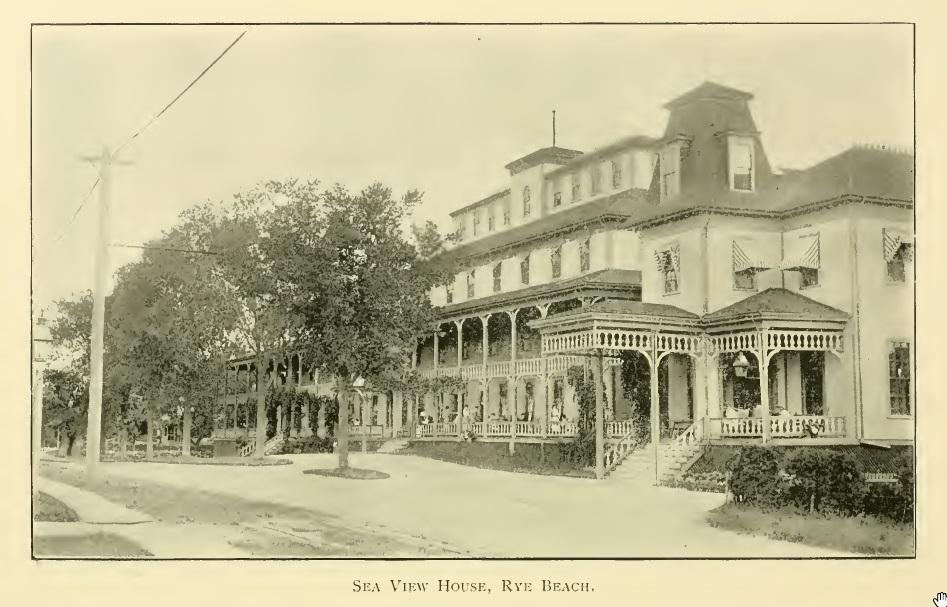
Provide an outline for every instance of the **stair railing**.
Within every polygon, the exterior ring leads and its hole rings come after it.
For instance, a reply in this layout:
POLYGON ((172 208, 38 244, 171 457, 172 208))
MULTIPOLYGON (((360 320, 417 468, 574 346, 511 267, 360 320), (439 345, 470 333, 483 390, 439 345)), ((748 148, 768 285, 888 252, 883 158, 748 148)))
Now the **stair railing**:
POLYGON ((638 445, 638 439, 637 434, 633 428, 625 434, 617 441, 612 443, 606 444, 604 458, 606 477, 625 460, 624 459, 634 451, 638 445))

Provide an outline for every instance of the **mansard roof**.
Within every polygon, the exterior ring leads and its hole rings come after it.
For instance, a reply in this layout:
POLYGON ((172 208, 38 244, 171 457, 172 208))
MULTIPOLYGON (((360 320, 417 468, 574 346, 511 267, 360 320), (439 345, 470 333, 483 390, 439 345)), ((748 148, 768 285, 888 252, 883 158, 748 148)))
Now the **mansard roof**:
POLYGON ((555 146, 542 148, 508 163, 505 168, 509 170, 511 174, 515 174, 521 171, 541 163, 564 164, 579 156, 583 155, 583 152, 566 148, 555 146))
POLYGON ((722 85, 711 81, 705 81, 693 89, 665 103, 664 107, 668 109, 672 109, 695 101, 708 99, 748 101, 754 97, 751 93, 722 85))

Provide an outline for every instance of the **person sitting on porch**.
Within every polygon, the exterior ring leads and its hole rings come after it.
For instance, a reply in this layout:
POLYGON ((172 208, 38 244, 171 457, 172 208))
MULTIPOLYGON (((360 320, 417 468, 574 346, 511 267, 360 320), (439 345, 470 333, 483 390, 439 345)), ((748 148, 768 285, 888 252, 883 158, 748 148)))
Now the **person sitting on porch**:
POLYGON ((787 417, 794 415, 785 407, 780 407, 777 414, 778 416, 787 417))

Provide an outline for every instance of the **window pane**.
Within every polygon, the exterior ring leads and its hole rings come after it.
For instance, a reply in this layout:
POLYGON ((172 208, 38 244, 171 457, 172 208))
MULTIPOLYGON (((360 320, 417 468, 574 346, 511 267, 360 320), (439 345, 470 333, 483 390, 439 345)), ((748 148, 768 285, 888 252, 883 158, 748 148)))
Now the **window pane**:
POLYGON ((733 155, 731 162, 731 169, 733 177, 733 188, 737 190, 752 190, 752 147, 748 144, 736 144, 731 146, 731 151, 733 155))

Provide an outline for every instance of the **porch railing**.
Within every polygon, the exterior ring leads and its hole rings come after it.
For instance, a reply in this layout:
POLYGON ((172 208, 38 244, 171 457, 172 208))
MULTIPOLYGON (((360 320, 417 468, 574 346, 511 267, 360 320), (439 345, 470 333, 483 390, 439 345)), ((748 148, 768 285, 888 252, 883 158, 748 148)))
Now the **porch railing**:
POLYGON ((466 380, 473 379, 490 378, 515 377, 527 375, 541 375, 545 373, 561 372, 572 366, 582 365, 584 360, 581 356, 558 356, 525 358, 514 361, 490 361, 485 365, 478 363, 430 368, 421 370, 421 375, 430 378, 448 376, 456 376, 466 380))
MULTIPOLYGON (((775 416, 770 419, 770 433, 772 438, 833 437, 846 437, 846 418, 839 417, 804 415, 806 416, 775 416)), ((711 436, 725 438, 758 437, 763 436, 763 418, 716 418, 709 420, 711 436)))
POLYGON ((637 448, 639 441, 637 434, 633 429, 631 429, 617 441, 606 446, 604 456, 604 462, 605 466, 604 473, 606 477, 617 468, 624 460, 629 455, 637 448))
POLYGON ((385 426, 379 425, 349 425, 349 436, 376 436, 380 437, 383 436, 385 430, 385 426))
MULTIPOLYGON (((457 438, 462 431, 471 431, 475 436, 492 438, 513 436, 514 430, 517 437, 532 438, 570 438, 578 435, 579 425, 574 421, 549 422, 507 421, 488 421, 484 422, 465 422, 460 428, 457 422, 419 424, 403 428, 398 432, 399 436, 407 437, 428 438, 438 437, 457 438)), ((621 438, 634 432, 633 422, 629 421, 612 421, 605 424, 605 436, 610 439, 621 438)))

